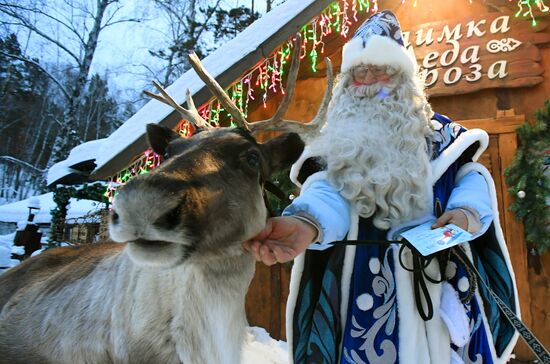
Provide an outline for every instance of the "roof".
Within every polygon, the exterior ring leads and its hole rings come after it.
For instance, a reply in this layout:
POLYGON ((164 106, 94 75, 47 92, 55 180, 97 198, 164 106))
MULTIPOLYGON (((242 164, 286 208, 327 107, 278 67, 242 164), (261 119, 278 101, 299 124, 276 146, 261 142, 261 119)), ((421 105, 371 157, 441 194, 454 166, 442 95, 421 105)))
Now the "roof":
MULTIPOLYGON (((332 0, 288 0, 253 23, 233 39, 202 60, 203 65, 222 87, 228 87, 243 74, 252 68, 263 59, 269 56, 274 49, 287 40, 305 24, 329 5, 332 0)), ((53 166, 48 174, 48 185, 54 185, 58 183, 77 183, 92 179, 105 179, 126 167, 134 157, 147 149, 145 127, 146 123, 158 123, 174 129, 180 119, 176 111, 156 100, 151 100, 145 105, 113 133, 99 144, 83 153, 79 153, 53 166), (92 164, 96 165, 91 169, 92 164)), ((189 70, 166 89, 179 104, 185 104, 187 88, 189 89, 197 105, 202 105, 211 98, 211 94, 194 70, 189 70)))
MULTIPOLYGON (((0 206, 0 222, 17 223, 21 221, 27 221, 29 213, 29 201, 35 203, 38 198, 40 208, 33 221, 38 224, 46 223, 50 223, 51 219, 51 210, 55 208, 56 204, 53 200, 53 191, 45 194, 8 204, 0 206)), ((70 206, 67 213, 67 219, 74 219, 82 217, 93 210, 97 210, 104 203, 88 200, 78 200, 75 198, 70 198, 70 206)))

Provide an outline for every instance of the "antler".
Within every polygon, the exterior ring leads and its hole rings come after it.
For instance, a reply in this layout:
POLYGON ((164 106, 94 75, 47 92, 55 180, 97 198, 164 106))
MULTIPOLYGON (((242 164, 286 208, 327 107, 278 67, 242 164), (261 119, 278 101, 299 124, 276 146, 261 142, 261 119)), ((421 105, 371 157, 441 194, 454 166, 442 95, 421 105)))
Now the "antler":
POLYGON ((292 61, 287 82, 286 92, 282 102, 275 114, 272 118, 252 123, 250 126, 252 132, 265 131, 274 131, 295 132, 306 138, 310 137, 316 134, 326 122, 326 116, 329 103, 332 96, 332 92, 334 80, 333 73, 332 64, 329 58, 324 59, 327 64, 327 83, 323 99, 316 115, 308 124, 295 121, 283 119, 284 114, 287 110, 294 91, 298 70, 299 62, 297 61, 298 57, 298 49, 296 48, 292 61))
MULTIPOLYGON (((283 118, 290 104, 294 91, 299 68, 299 59, 301 39, 299 32, 294 39, 294 50, 288 76, 285 95, 275 114, 269 119, 248 124, 242 113, 215 79, 203 67, 197 55, 193 52, 189 56, 189 60, 194 70, 212 93, 230 114, 237 125, 251 132, 272 131, 295 132, 306 138, 316 134, 326 121, 327 108, 332 95, 333 81, 333 71, 330 59, 326 58, 327 68, 327 84, 322 102, 316 115, 311 122, 306 124, 291 120, 287 120, 283 118)), ((187 93, 188 110, 177 104, 159 84, 154 82, 155 86, 162 95, 158 95, 145 91, 144 92, 149 96, 171 106, 179 112, 183 118, 191 122, 198 128, 213 127, 200 116, 195 106, 189 91, 187 93)))
POLYGON ((188 58, 193 68, 211 92, 219 101, 225 109, 225 110, 229 112, 232 117, 234 122, 239 126, 249 131, 249 125, 243 116, 241 112, 218 83, 203 67, 198 57, 195 53, 191 53, 188 58))
POLYGON ((195 128, 200 129, 208 128, 212 128, 213 126, 200 116, 196 108, 190 92, 191 91, 187 90, 187 105, 190 109, 185 109, 174 100, 160 84, 155 81, 152 82, 161 95, 158 95, 145 90, 143 92, 150 97, 162 102, 172 107, 179 112, 182 118, 192 123, 195 128))
POLYGON ((333 80, 333 76, 332 65, 330 59, 326 58, 327 66, 327 85, 321 105, 316 116, 310 123, 306 124, 295 121, 282 119, 289 106, 294 92, 299 68, 299 59, 301 40, 301 36, 298 32, 295 37, 294 46, 294 52, 292 58, 288 76, 285 95, 274 115, 269 119, 251 123, 247 122, 241 112, 214 78, 203 68, 201 63, 197 56, 193 53, 189 55, 189 59, 192 66, 199 76, 222 105, 230 114, 236 124, 251 132, 268 131, 272 131, 295 132, 307 138, 317 133, 326 121, 326 116, 328 105, 332 96, 333 80))

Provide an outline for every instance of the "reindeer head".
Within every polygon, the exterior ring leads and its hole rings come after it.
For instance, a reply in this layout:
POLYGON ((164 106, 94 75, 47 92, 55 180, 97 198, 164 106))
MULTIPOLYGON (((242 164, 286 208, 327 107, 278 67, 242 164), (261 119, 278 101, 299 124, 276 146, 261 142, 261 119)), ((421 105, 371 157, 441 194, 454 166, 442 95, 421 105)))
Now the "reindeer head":
POLYGON ((262 192, 262 183, 273 172, 289 167, 301 155, 303 143, 297 134, 286 134, 260 145, 248 132, 238 129, 223 128, 199 132, 191 138, 184 139, 171 130, 151 123, 147 129, 150 144, 155 151, 169 157, 162 165, 150 173, 135 178, 122 188, 116 197, 111 218, 110 230, 111 236, 115 241, 128 242, 128 252, 135 261, 151 265, 175 265, 194 254, 203 256, 213 254, 223 255, 224 251, 231 253, 240 248, 240 244, 260 231, 268 218, 262 192))
MULTIPOLYGON (((241 243, 258 233, 265 224, 267 213, 263 197, 262 184, 272 173, 289 167, 301 154, 304 144, 297 133, 284 134, 260 145, 250 133, 261 130, 302 131, 308 133, 317 130, 322 122, 307 125, 282 119, 290 100, 295 83, 298 66, 297 55, 293 59, 286 94, 280 107, 273 118, 268 121, 249 124, 216 81, 203 69, 197 57, 191 54, 190 60, 197 73, 232 116, 239 128, 214 128, 198 114, 189 91, 187 95, 188 110, 176 103, 161 86, 155 83, 160 95, 146 93, 152 97, 175 108, 183 117, 194 125, 196 132, 191 138, 184 139, 168 128, 153 124, 147 126, 148 140, 154 151, 166 157, 166 161, 152 172, 135 178, 120 190, 115 199, 110 225, 110 233, 113 240, 128 243, 127 252, 136 263, 158 266, 174 266, 192 257, 220 257, 241 253, 241 243)), ((323 120, 330 95, 327 91, 316 121, 323 120)), ((328 91, 331 87, 332 77, 330 72, 328 91)))

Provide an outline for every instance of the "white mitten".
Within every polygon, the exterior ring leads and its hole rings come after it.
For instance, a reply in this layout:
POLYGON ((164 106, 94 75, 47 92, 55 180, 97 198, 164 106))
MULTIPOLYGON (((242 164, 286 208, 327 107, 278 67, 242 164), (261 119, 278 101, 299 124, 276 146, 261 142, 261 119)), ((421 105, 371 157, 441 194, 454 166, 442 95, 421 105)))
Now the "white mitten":
POLYGON ((463 347, 469 340, 470 334, 469 320, 464 307, 460 300, 457 291, 447 282, 442 282, 442 291, 441 302, 439 310, 440 316, 447 326, 452 343, 459 347, 463 347))

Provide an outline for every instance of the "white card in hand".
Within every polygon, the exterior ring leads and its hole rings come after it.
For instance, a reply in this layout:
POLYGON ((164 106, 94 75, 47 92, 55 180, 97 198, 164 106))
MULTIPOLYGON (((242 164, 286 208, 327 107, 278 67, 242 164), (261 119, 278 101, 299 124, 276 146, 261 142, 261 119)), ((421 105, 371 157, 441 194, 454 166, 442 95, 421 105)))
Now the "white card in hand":
POLYGON ((415 227, 402 233, 401 236, 409 241, 424 257, 434 253, 451 247, 464 242, 471 240, 472 236, 470 233, 453 224, 449 224, 439 228, 431 229, 431 225, 435 222, 431 221, 415 227))

